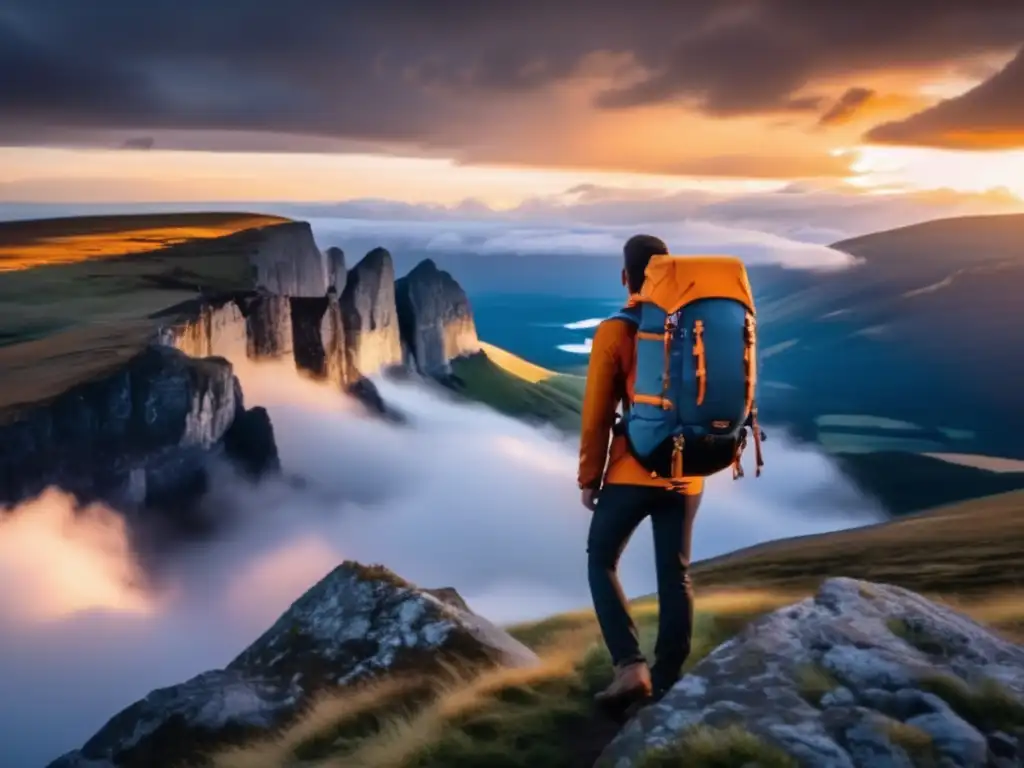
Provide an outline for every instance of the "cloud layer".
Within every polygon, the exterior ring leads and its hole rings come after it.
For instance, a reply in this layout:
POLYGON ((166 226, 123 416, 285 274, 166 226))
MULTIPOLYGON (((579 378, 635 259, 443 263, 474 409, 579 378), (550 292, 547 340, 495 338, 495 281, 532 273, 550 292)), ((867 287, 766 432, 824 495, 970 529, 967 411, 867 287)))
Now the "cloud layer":
POLYGON ((989 79, 963 94, 947 100, 903 120, 886 123, 871 130, 866 136, 869 140, 881 143, 912 145, 949 149, 986 150, 1014 149, 1024 146, 1024 47, 1015 58, 989 79))
MULTIPOLYGON (((179 682, 204 669, 223 665, 262 631, 297 596, 343 558, 383 563, 424 586, 456 586, 477 611, 503 622, 587 605, 585 542, 588 519, 573 485, 575 450, 565 439, 413 385, 382 383, 383 394, 410 414, 414 426, 405 430, 363 418, 333 392, 280 367, 245 365, 239 369, 249 401, 269 405, 286 468, 308 479, 306 491, 273 481, 255 488, 238 482, 221 484, 209 503, 215 508, 237 510, 244 521, 228 538, 189 549, 151 576, 146 589, 127 551, 117 518, 99 509, 74 517, 63 497, 52 493, 24 507, 0 526, 0 670, 8 690, 19 692, 0 701, 6 737, 0 741, 0 764, 38 765, 79 744, 116 711, 155 687, 179 682)), ((696 526, 695 555, 703 558, 771 538, 822 531, 862 523, 876 513, 823 456, 773 433, 767 474, 756 482, 713 479, 696 526)), ((626 589, 635 596, 654 590, 649 526, 643 526, 624 558, 622 569, 626 589)))
POLYGON ((1016 2, 965 3, 958 0, 865 0, 856 4, 784 0, 712 1, 527 0, 514 4, 448 0, 427 8, 401 0, 345 3, 305 0, 284 6, 268 0, 227 7, 196 0, 137 2, 111 0, 98 9, 70 0, 7 0, 0 17, 0 107, 0 133, 9 141, 35 145, 114 128, 124 131, 110 146, 164 146, 177 142, 230 145, 234 131, 281 145, 341 149, 415 147, 420 154, 442 151, 469 161, 497 161, 701 174, 792 176, 843 174, 843 164, 821 152, 812 157, 776 130, 760 131, 771 150, 734 142, 740 134, 723 127, 720 141, 697 121, 680 122, 659 109, 678 106, 691 116, 742 118, 756 116, 815 125, 849 89, 872 87, 879 73, 932 71, 964 64, 981 55, 1010 50, 1024 37, 1024 9, 1016 2), (684 151, 698 133, 703 152, 684 151), (691 141, 671 141, 684 128, 691 141))

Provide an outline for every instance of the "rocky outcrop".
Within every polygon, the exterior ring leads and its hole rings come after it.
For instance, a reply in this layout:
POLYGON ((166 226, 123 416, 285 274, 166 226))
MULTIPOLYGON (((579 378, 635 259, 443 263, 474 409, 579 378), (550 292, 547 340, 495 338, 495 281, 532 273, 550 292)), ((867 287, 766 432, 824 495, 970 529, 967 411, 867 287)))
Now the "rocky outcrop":
POLYGON ((324 379, 343 386, 349 382, 348 354, 344 328, 337 294, 332 291, 323 298, 297 298, 291 300, 291 327, 293 331, 295 363, 297 367, 315 378, 324 379))
POLYGON ((438 269, 432 260, 428 259, 421 262, 406 276, 397 281, 395 289, 398 316, 402 342, 408 351, 410 363, 420 372, 426 374, 448 374, 452 359, 481 351, 471 307, 465 292, 449 273, 438 269))
POLYGON ((247 355, 249 343, 246 320, 239 302, 228 298, 217 301, 209 301, 198 304, 191 313, 193 317, 190 321, 170 325, 164 329, 163 342, 177 348, 187 355, 193 357, 206 357, 217 355, 231 359, 241 359, 247 355))
POLYGON ((395 297, 395 273, 391 254, 383 248, 376 248, 368 253, 348 274, 345 287, 340 296, 341 318, 346 340, 347 360, 350 379, 358 375, 367 376, 402 364, 402 352, 395 297))
POLYGON ((23 410, 15 419, 0 428, 0 502, 13 503, 36 495, 49 486, 57 486, 84 500, 103 500, 120 507, 133 508, 202 489, 208 455, 223 448, 223 439, 238 417, 245 413, 240 390, 229 361, 219 357, 193 358, 171 347, 153 343, 112 374, 71 388, 52 402, 23 410))
POLYGON ((296 297, 322 296, 326 293, 328 286, 327 256, 317 248, 310 225, 305 222, 289 222, 264 228, 261 236, 249 254, 249 259, 254 271, 255 288, 270 295, 296 297))
POLYGON ((345 258, 344 252, 339 247, 330 247, 325 252, 327 276, 327 287, 328 291, 333 290, 339 294, 343 291, 346 283, 347 277, 345 258))
POLYGON ((245 320, 247 344, 246 351, 248 358, 256 360, 265 359, 275 359, 291 355, 293 351, 293 333, 290 303, 291 299, 287 296, 273 295, 260 293, 255 295, 243 297, 238 302, 245 320))
POLYGON ((343 563, 299 599, 267 631, 223 670, 209 671, 179 685, 157 690, 114 717, 80 749, 53 761, 50 768, 163 768, 194 758, 199 751, 258 734, 264 734, 290 720, 322 690, 358 683, 387 674, 406 672, 429 674, 439 671, 444 663, 523 666, 538 662, 534 654, 503 631, 469 611, 458 595, 419 589, 382 568, 343 563))
POLYGON ((67 393, 0 431, 0 503, 18 501, 52 483, 84 499, 99 498, 119 507, 132 508, 170 494, 175 487, 188 496, 200 489, 207 457, 226 446, 240 454, 246 473, 277 465, 276 449, 265 442, 272 430, 265 412, 251 413, 233 434, 255 436, 251 448, 243 440, 223 439, 235 415, 233 375, 227 362, 202 362, 213 357, 231 360, 292 358, 299 370, 332 383, 364 403, 371 412, 400 422, 400 415, 387 407, 366 377, 403 366, 403 327, 410 365, 426 373, 444 372, 450 358, 478 349, 469 303, 457 283, 428 260, 399 282, 404 310, 400 329, 393 261, 386 249, 374 249, 347 274, 344 253, 336 247, 320 253, 307 223, 285 222, 183 246, 189 258, 208 255, 218 266, 205 276, 173 269, 152 278, 177 291, 196 290, 198 298, 159 310, 145 320, 153 323, 152 341, 173 349, 141 348, 151 338, 147 327, 138 344, 141 354, 120 372, 67 393), (216 375, 199 375, 204 370, 221 371, 216 375), (192 284, 205 277, 209 284, 192 284))
POLYGON ((714 729, 737 726, 789 756, 794 766, 842 768, 931 765, 970 768, 1024 766, 1024 650, 958 613, 905 589, 844 578, 828 579, 815 596, 757 621, 701 661, 659 704, 643 709, 609 746, 596 765, 623 768, 639 765, 646 753, 676 749, 684 755, 687 736, 696 725, 714 729))
MULTIPOLYGON (((470 304, 459 283, 429 260, 423 261, 406 276, 396 281, 391 255, 383 248, 372 249, 350 272, 346 272, 344 252, 331 247, 323 254, 325 275, 323 292, 306 295, 275 295, 262 290, 220 299, 206 299, 186 313, 187 319, 168 330, 168 342, 191 355, 222 355, 232 358, 269 359, 293 356, 297 367, 311 375, 347 387, 364 377, 403 367, 429 375, 446 375, 453 359, 480 351, 470 304)), ((277 281, 276 285, 287 287, 296 283, 290 278, 277 281)), ((312 282, 305 280, 306 290, 312 290, 312 282)))

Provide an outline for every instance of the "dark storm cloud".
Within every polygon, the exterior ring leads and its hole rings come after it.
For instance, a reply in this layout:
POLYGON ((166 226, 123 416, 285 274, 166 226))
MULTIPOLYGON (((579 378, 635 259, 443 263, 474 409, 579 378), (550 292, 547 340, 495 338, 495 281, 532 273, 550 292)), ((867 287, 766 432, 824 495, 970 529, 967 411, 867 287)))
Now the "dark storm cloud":
POLYGON ((924 146, 955 149, 1007 149, 1024 147, 1024 49, 1000 71, 963 95, 939 103, 902 121, 890 122, 876 127, 867 134, 867 140, 883 143, 924 146))
POLYGON ((496 96, 527 93, 576 73, 588 54, 624 54, 640 67, 638 79, 597 96, 598 105, 610 109, 682 100, 712 115, 819 110, 830 94, 798 93, 811 78, 891 67, 925 65, 1005 48, 1024 39, 1024 5, 1017 0, 899 0, 862 0, 857 3, 822 3, 818 0, 739 0, 727 4, 708 0, 633 0, 520 0, 514 3, 481 3, 474 0, 382 0, 339 3, 332 0, 249 0, 237 3, 179 0, 81 2, 77 0, 4 0, 0 21, 0 140, 32 144, 36 126, 89 128, 246 130, 441 145, 452 141, 451 126, 468 122, 496 96))
POLYGON ((875 96, 875 90, 861 87, 854 87, 847 90, 819 119, 819 125, 823 126, 837 124, 845 122, 852 118, 857 112, 875 96))

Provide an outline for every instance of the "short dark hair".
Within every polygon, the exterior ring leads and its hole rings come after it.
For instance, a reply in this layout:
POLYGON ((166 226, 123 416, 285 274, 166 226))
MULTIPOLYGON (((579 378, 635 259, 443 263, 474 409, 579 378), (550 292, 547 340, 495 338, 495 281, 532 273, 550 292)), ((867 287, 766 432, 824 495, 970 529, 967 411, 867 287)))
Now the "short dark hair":
POLYGON ((652 257, 656 255, 667 255, 669 252, 666 244, 660 239, 651 235, 639 234, 632 237, 624 244, 624 265, 626 273, 628 286, 631 293, 635 293, 639 291, 644 281, 645 271, 652 257))

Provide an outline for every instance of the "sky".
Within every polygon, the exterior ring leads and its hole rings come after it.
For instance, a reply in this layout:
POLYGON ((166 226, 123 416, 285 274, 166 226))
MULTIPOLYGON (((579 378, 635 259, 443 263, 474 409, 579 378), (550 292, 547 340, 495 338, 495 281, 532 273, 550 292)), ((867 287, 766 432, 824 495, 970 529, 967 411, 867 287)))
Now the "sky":
POLYGON ((70 0, 6 0, 0 14, 0 202, 337 201, 366 198, 451 206, 470 200, 504 211, 581 186, 664 194, 694 192, 741 196, 811 183, 857 198, 882 193, 929 200, 938 192, 996 211, 1024 196, 1024 6, 1016 0, 863 0, 857 3, 823 3, 818 0, 633 0, 522 0, 513 4, 449 0, 424 5, 403 0, 210 3, 203 0, 114 0, 92 5, 70 0))
MULTIPOLYGON (((585 543, 589 518, 575 489, 576 447, 573 441, 472 404, 458 403, 420 385, 381 382, 382 395, 411 419, 404 428, 364 417, 332 388, 299 376, 290 364, 241 361, 234 361, 248 400, 268 406, 286 475, 303 476, 307 488, 269 480, 256 487, 222 477, 208 501, 210 508, 237 521, 221 538, 180 551, 156 572, 144 572, 127 545, 123 518, 99 506, 74 514, 68 499, 53 489, 0 521, 0 679, 19 695, 0 697, 0 766, 38 766, 81 744, 111 716, 152 689, 181 682, 201 672, 224 666, 277 619, 290 603, 345 558, 384 565, 424 587, 454 586, 476 612, 500 624, 587 606, 585 543)), ((765 475, 734 482, 726 474, 713 478, 694 527, 694 558, 704 558, 769 539, 845 528, 877 520, 878 506, 858 493, 824 454, 812 446, 793 444, 780 429, 765 425, 771 434, 765 475)), ((651 529, 644 523, 626 551, 620 572, 627 592, 635 597, 655 590, 651 529)))

